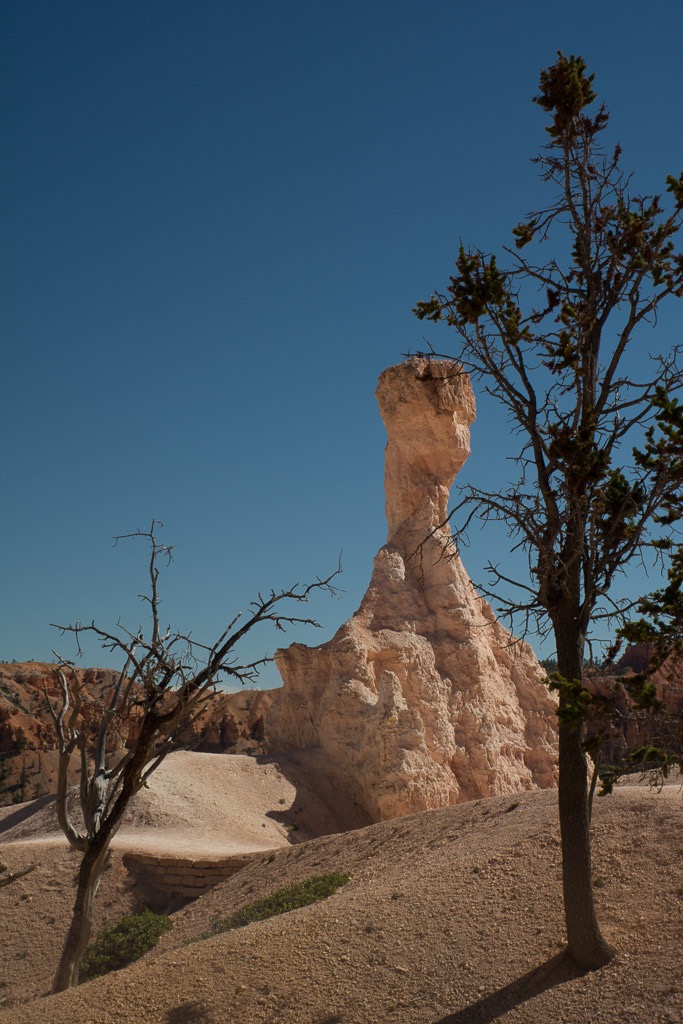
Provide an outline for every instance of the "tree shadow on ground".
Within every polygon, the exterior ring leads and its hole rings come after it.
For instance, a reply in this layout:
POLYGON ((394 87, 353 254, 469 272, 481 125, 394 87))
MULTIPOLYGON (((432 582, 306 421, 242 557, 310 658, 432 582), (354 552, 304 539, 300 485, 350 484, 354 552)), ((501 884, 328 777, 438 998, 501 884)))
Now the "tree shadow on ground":
POLYGON ((487 1024, 498 1019, 513 1009, 549 989, 582 976, 585 972, 574 963, 564 951, 555 956, 503 988, 467 1007, 443 1018, 433 1024, 487 1024))
POLYGON ((0 833, 4 833, 19 824, 25 821, 47 805, 51 803, 55 803, 56 799, 54 795, 50 794, 35 799, 24 804, 17 810, 9 814, 0 821, 0 833))
POLYGON ((168 1011, 165 1018, 165 1024, 213 1024, 213 1020, 205 1006, 199 1002, 195 1001, 182 1004, 168 1011))

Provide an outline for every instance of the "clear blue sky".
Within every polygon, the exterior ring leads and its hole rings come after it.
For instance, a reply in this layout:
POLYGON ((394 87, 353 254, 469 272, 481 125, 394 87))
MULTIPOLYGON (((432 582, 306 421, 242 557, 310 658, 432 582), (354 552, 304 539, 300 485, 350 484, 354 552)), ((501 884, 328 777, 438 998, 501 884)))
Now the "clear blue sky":
MULTIPOLYGON (((50 659, 52 646, 73 654, 47 623, 87 620, 136 626, 145 610, 135 596, 144 586, 145 551, 134 544, 113 549, 110 538, 162 518, 177 560, 163 580, 165 618, 207 641, 257 592, 329 572, 344 549, 343 598, 314 605, 325 629, 290 633, 289 640, 322 643, 356 609, 369 579, 373 555, 386 539, 382 479, 385 436, 373 395, 378 373, 424 343, 425 330, 410 309, 448 279, 459 238, 493 249, 508 241, 511 227, 546 196, 528 160, 544 142, 544 114, 531 102, 540 72, 561 50, 585 55, 642 191, 656 190, 683 164, 683 6, 676 0, 630 6, 620 2, 411 2, 283 3, 278 0, 117 0, 5 0, 0 9, 4 57, 2 291, 3 385, 2 609, 0 659, 50 659)), ((480 480, 506 473, 507 430, 482 401, 467 478, 480 480)), ((464 560, 475 581, 492 551, 505 557, 504 538, 474 536, 464 560)), ((284 639, 262 632, 246 646, 246 657, 270 651, 284 639)), ((681 310, 662 319, 659 330, 680 341, 681 310)), ((108 664, 108 656, 89 646, 86 664, 108 664)), ((428 332, 437 348, 448 348, 448 333, 428 332)), ((278 684, 272 668, 262 684, 278 684)))

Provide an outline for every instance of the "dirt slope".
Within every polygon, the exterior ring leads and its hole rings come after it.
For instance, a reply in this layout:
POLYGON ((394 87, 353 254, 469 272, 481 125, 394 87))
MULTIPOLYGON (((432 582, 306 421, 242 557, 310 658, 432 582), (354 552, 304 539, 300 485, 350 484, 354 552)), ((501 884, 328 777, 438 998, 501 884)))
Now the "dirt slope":
MULTIPOLYGON (((380 1024, 470 1024, 500 1020, 538 1024, 678 1024, 683 1018, 681 943, 683 936, 683 805, 679 788, 671 785, 661 794, 626 785, 597 804, 594 824, 596 897, 605 934, 619 949, 617 960, 599 972, 582 976, 565 963, 552 966, 563 940, 555 793, 541 792, 490 799, 392 821, 275 850, 174 916, 175 925, 158 949, 136 965, 63 994, 0 1010, 0 1024, 191 1024, 380 1024), (331 898, 316 905, 207 940, 186 944, 208 929, 212 921, 285 884, 334 870, 352 871, 352 880, 331 898)), ((24 971, 24 996, 46 989, 63 929, 62 915, 68 903, 67 884, 77 861, 53 843, 31 843, 26 835, 0 845, 0 859, 14 867, 31 856, 39 857, 39 868, 0 892, 0 939, 8 943, 4 990, 9 1000, 18 998, 16 979, 24 971)), ((119 915, 135 896, 116 856, 98 897, 101 917, 119 915)), ((188 774, 196 778, 198 767, 187 764, 188 774)), ((164 828, 158 828, 159 846, 164 846, 164 828)))

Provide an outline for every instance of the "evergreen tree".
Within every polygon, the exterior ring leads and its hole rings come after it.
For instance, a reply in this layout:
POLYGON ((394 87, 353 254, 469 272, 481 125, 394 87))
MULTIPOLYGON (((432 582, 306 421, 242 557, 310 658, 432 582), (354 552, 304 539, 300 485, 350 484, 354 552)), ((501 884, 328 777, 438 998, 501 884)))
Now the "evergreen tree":
MULTIPOLYGON (((620 602, 611 593, 616 575, 642 556, 661 531, 672 530, 680 503, 680 480, 671 461, 647 451, 634 456, 633 446, 683 383, 676 347, 656 359, 647 380, 631 380, 630 357, 642 344, 642 333, 666 298, 683 296, 683 256, 673 244, 683 219, 683 173, 666 178, 668 197, 635 195, 621 165, 621 146, 607 149, 602 140, 610 118, 604 105, 589 113, 597 97, 583 58, 559 53, 556 63, 541 72, 539 93, 534 100, 550 117, 549 141, 535 160, 541 179, 553 190, 549 204, 528 216, 513 230, 514 248, 505 248, 507 267, 477 248, 461 246, 448 288, 415 307, 418 318, 446 322, 459 336, 458 355, 463 365, 506 409, 521 438, 518 479, 494 492, 469 487, 461 504, 470 504, 470 517, 504 522, 518 547, 528 555, 528 575, 513 581, 491 566, 495 581, 519 586, 519 598, 501 598, 509 613, 534 617, 554 635, 558 668, 554 683, 559 692, 559 811, 562 843, 563 889, 569 955, 589 970, 607 963, 614 953, 599 931, 593 900, 586 755, 581 732, 591 698, 583 684, 587 641, 596 620, 623 619, 634 603, 620 602)), ((674 563, 673 585, 680 589, 680 559, 674 563)))

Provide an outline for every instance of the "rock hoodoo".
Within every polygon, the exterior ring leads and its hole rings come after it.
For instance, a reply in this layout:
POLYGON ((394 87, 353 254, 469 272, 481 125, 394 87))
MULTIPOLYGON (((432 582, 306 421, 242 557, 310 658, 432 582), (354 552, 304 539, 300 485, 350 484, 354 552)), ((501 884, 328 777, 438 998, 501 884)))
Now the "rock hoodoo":
POLYGON ((330 641, 314 649, 297 643, 275 655, 285 686, 276 692, 267 723, 267 743, 272 752, 308 750, 333 788, 370 820, 380 820, 481 797, 554 785, 556 756, 555 705, 542 681, 543 673, 528 644, 514 640, 496 620, 489 604, 477 594, 458 556, 443 557, 452 535, 445 521, 450 485, 469 454, 469 427, 475 417, 475 403, 468 376, 453 362, 414 358, 382 373, 376 394, 388 435, 385 466, 386 511, 389 530, 388 542, 376 556, 370 585, 359 609, 330 641))

